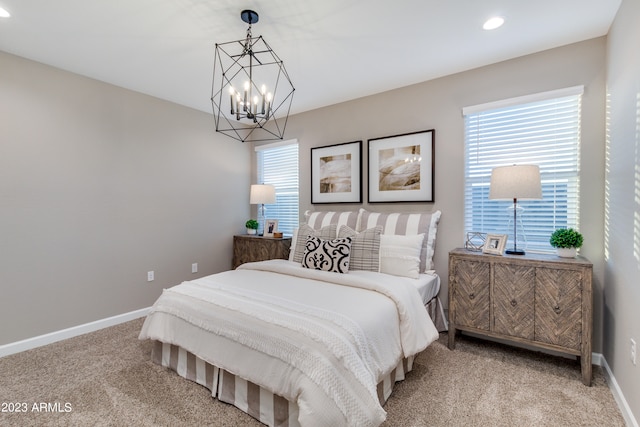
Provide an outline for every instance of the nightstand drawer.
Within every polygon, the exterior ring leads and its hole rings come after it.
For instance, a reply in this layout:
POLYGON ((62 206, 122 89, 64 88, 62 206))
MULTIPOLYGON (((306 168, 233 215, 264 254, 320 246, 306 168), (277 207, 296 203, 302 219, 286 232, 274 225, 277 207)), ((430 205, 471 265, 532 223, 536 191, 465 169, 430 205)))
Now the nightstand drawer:
POLYGON ((288 259, 292 237, 275 238, 249 235, 235 235, 233 245, 233 263, 232 268, 234 269, 243 263, 261 261, 273 259, 288 259))

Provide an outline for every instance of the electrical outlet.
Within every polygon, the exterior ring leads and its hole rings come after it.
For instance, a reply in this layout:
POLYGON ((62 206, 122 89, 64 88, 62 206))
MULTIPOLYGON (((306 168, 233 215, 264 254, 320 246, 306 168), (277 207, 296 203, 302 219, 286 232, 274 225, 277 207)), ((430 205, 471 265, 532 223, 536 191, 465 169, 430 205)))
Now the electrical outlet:
POLYGON ((637 353, 636 348, 636 343, 634 339, 630 339, 630 359, 634 366, 636 365, 636 357, 637 353))
POLYGON ((149 281, 149 282, 154 280, 154 271, 148 271, 147 276, 147 281, 149 281))
POLYGON ((198 271, 198 265, 197 263, 193 263, 191 267, 191 272, 193 273, 197 273, 198 271))

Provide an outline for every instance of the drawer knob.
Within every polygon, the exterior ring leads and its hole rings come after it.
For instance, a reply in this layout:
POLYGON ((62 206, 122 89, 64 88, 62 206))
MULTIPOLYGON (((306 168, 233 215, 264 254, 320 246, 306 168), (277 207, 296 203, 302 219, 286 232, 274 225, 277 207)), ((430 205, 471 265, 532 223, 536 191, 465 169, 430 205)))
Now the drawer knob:
POLYGON ((517 305, 517 301, 514 299, 512 300, 511 301, 511 306, 514 307, 517 305))
POLYGON ((473 300, 475 297, 475 293, 471 293, 470 295, 469 293, 469 298, 473 300))
POLYGON ((559 314, 560 312, 561 311, 559 306, 557 304, 553 309, 556 314, 559 314))

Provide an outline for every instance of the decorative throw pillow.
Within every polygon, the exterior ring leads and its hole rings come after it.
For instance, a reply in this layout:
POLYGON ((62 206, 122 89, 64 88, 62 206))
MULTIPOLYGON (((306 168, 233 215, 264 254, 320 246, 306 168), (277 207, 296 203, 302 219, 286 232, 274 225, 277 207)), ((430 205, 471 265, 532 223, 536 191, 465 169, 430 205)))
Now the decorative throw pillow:
POLYGON ((317 230, 314 229, 310 226, 305 224, 299 227, 292 241, 292 246, 290 256, 290 260, 301 264, 305 251, 305 247, 308 236, 314 236, 326 240, 334 239, 336 236, 336 224, 332 224, 317 230))
POLYGON ((364 229, 371 228, 377 225, 383 225, 383 235, 410 235, 425 234, 420 255, 420 272, 434 269, 433 258, 435 249, 437 228, 441 215, 441 211, 436 211, 429 213, 375 213, 360 209, 360 229, 364 229))
POLYGON ((382 235, 380 247, 380 272, 392 275, 412 278, 415 279, 419 278, 420 268, 420 255, 424 238, 424 233, 417 235, 382 235))
POLYGON ((317 237, 309 236, 305 246, 305 251, 302 262, 302 267, 313 269, 341 273, 347 273, 349 269, 349 264, 350 252, 352 241, 351 237, 329 240, 323 240, 317 237))
POLYGON ((349 270, 380 271, 379 265, 380 255, 380 238, 383 227, 379 226, 370 229, 364 230, 359 233, 348 226, 344 225, 338 229, 338 238, 351 237, 352 241, 349 268, 349 270))

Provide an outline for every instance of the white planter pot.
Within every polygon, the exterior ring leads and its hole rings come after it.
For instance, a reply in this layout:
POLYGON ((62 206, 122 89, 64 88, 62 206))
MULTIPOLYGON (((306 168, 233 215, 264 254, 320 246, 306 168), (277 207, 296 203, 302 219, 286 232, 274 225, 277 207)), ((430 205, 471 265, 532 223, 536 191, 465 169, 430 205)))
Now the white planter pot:
POLYGON ((566 258, 575 258, 577 254, 577 250, 574 246, 573 248, 557 248, 557 254, 559 257, 566 258))
POLYGON ((257 232, 257 230, 255 229, 251 229, 247 228, 247 230, 246 228, 247 234, 251 235, 255 235, 257 232))

